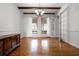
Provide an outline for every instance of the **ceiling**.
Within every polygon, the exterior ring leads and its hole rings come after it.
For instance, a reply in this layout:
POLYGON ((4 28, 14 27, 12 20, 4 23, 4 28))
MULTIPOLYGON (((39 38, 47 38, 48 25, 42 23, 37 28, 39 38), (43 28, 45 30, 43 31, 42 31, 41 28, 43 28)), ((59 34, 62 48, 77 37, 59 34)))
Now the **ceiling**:
POLYGON ((60 9, 63 4, 61 3, 17 3, 17 5, 20 11, 24 13, 25 14, 34 14, 35 12, 35 10, 41 9, 45 11, 45 14, 54 14, 58 13, 60 9))
POLYGON ((40 4, 40 7, 59 7, 64 3, 18 3, 16 4, 20 7, 39 7, 40 4))

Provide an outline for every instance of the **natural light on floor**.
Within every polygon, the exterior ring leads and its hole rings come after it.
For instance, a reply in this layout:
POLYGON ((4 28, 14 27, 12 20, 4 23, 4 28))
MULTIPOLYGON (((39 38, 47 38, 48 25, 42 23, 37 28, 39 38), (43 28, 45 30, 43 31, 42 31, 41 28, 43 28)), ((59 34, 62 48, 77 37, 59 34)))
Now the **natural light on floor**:
POLYGON ((38 46, 38 40, 33 39, 31 42, 31 49, 32 51, 36 51, 36 50, 38 46))

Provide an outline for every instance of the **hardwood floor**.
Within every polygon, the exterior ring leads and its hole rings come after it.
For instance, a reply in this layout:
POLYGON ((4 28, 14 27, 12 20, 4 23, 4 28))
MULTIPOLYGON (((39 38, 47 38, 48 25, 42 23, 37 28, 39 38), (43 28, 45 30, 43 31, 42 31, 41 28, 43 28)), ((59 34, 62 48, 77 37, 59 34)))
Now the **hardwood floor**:
POLYGON ((61 46, 60 48, 58 38, 48 38, 50 37, 46 38, 47 37, 42 38, 38 37, 40 38, 22 38, 21 40, 20 47, 16 48, 14 51, 9 54, 9 56, 79 56, 79 49, 75 48, 72 46, 64 42, 61 42, 61 46))

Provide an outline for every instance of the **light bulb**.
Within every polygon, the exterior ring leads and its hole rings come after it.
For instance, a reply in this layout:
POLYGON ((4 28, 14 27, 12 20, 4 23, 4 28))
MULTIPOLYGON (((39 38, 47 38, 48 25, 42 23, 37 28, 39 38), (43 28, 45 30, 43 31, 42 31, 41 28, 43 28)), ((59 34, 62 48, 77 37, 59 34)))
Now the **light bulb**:
POLYGON ((42 15, 46 12, 44 11, 42 11, 41 14, 42 15))
POLYGON ((38 10, 35 10, 35 12, 38 16, 39 14, 38 10))

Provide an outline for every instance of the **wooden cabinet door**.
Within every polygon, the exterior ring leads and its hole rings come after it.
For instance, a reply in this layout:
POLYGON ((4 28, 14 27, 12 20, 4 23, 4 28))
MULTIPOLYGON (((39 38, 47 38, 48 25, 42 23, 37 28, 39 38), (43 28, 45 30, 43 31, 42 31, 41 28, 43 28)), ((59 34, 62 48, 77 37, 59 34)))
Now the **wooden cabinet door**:
POLYGON ((11 39, 12 37, 11 41, 12 39, 12 47, 16 45, 16 36, 12 36, 11 39))
POLYGON ((4 45, 5 49, 4 47, 5 53, 5 55, 9 53, 11 49, 12 45, 12 43, 11 38, 6 38, 4 41, 4 45))
POLYGON ((4 41, 0 40, 0 56, 3 55, 3 42, 4 41))

